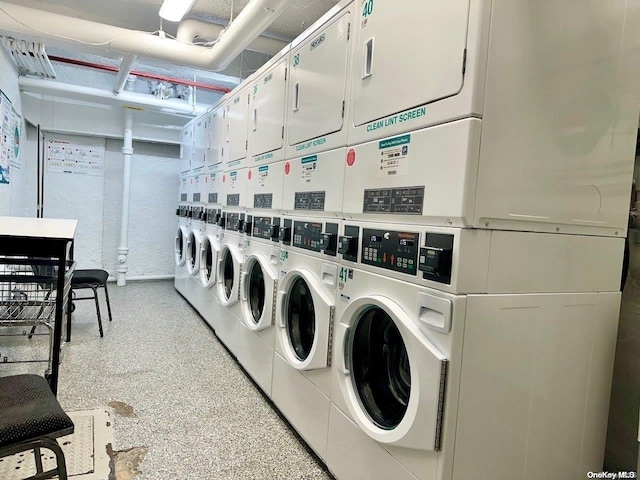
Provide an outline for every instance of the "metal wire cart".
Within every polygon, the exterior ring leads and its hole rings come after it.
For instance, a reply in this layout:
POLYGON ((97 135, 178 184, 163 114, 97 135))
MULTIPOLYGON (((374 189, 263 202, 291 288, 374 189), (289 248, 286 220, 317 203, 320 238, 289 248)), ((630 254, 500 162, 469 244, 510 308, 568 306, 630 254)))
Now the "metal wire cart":
POLYGON ((5 363, 43 362, 47 365, 45 375, 54 394, 57 393, 58 374, 62 341, 63 323, 70 320, 70 285, 75 264, 72 260, 73 254, 73 239, 78 221, 8 217, 0 217, 0 336, 27 336, 27 328, 42 326, 39 330, 46 333, 49 337, 47 358, 0 358, 5 363))

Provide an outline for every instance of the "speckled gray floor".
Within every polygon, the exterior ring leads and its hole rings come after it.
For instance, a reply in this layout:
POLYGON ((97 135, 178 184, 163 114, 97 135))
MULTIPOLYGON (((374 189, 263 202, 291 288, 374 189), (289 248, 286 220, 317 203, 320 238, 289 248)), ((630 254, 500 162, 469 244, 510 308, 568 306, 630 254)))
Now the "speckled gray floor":
POLYGON ((134 447, 150 447, 140 468, 139 480, 272 479, 327 479, 331 478, 280 418, 197 314, 176 292, 172 282, 129 283, 125 288, 110 286, 114 322, 104 321, 105 337, 99 338, 93 302, 79 302, 74 317, 72 342, 67 345, 61 368, 58 397, 63 407, 70 410, 105 407, 111 402, 122 402, 132 407, 135 417, 115 416, 115 450, 122 450, 134 447))

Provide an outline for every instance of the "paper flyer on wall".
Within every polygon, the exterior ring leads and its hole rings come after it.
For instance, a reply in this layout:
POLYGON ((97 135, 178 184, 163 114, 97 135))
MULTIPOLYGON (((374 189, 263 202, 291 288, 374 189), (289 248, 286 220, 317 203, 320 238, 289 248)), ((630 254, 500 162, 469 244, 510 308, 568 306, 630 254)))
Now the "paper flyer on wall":
POLYGON ((51 173, 58 173, 75 174, 95 176, 102 176, 104 171, 104 147, 89 146, 73 144, 69 142, 56 140, 49 140, 47 146, 47 171, 51 173))
POLYGON ((21 132, 22 118, 14 108, 11 108, 11 118, 10 141, 10 169, 21 169, 20 160, 20 152, 21 132))
POLYGON ((9 138, 11 111, 11 103, 4 93, 0 91, 0 114, 1 118, 0 125, 0 184, 10 184, 10 155, 7 147, 10 143, 9 138))

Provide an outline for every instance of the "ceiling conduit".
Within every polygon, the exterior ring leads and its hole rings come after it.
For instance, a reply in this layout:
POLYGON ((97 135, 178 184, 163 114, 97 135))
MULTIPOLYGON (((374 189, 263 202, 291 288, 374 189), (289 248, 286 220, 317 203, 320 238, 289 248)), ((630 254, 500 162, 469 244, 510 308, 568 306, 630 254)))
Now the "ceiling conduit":
MULTIPOLYGON (((191 81, 173 77, 145 72, 137 70, 130 70, 130 74, 137 77, 171 83, 179 85, 191 86, 202 89, 224 93, 232 91, 228 88, 195 81, 191 81)), ((85 67, 116 73, 119 73, 120 67, 98 63, 50 55, 49 58, 52 62, 56 62, 85 67)))
POLYGON ((6 35, 17 33, 42 40, 53 38, 101 48, 107 51, 128 54, 165 61, 173 64, 213 71, 222 71, 285 10, 293 0, 251 0, 238 16, 221 35, 216 44, 211 47, 203 47, 153 35, 146 32, 126 29, 53 13, 0 1, 0 32, 6 35))
MULTIPOLYGON (((179 22, 176 39, 180 42, 190 44, 199 38, 201 39, 214 40, 218 38, 225 28, 220 25, 193 19, 186 19, 179 22)), ((245 49, 264 54, 274 55, 286 47, 287 42, 282 41, 262 36, 259 36, 249 44, 245 49)))
POLYGON ((42 79, 27 77, 19 77, 18 82, 20 90, 42 95, 52 96, 102 104, 119 106, 162 113, 188 115, 197 115, 206 111, 206 106, 191 105, 182 100, 174 99, 167 99, 161 100, 147 94, 125 91, 116 96, 112 91, 63 83, 42 79))

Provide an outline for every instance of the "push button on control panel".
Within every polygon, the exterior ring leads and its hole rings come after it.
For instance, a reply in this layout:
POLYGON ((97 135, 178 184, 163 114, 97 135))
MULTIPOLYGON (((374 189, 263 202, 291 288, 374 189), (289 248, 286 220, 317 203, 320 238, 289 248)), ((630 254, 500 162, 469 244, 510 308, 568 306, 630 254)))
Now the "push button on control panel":
POLYGON ((419 243, 418 244, 419 234, 415 232, 393 231, 388 231, 373 229, 363 229, 362 251, 360 259, 362 263, 384 269, 391 270, 412 275, 416 275, 417 260, 419 243))

